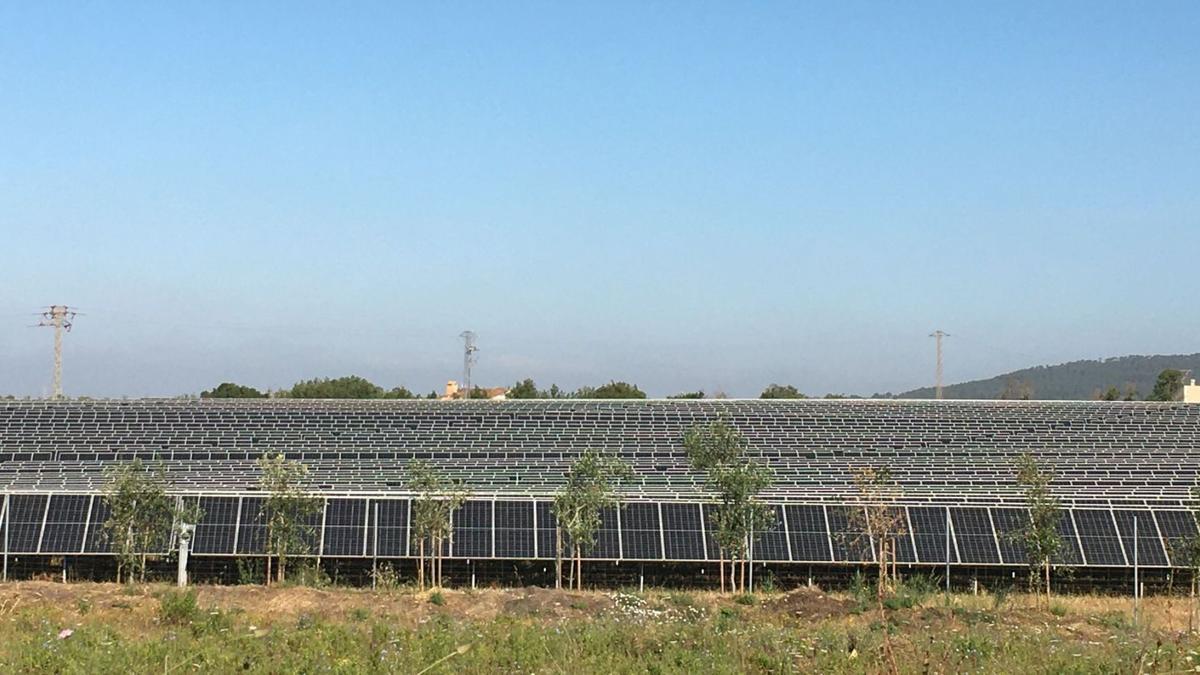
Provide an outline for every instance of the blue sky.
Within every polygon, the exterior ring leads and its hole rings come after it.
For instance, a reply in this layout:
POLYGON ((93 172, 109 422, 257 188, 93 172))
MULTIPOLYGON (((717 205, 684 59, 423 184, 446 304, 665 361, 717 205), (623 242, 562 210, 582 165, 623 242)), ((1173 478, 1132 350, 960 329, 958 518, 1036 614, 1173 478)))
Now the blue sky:
POLYGON ((381 384, 428 391, 459 375, 462 329, 480 334, 477 382, 503 385, 527 376, 568 387, 626 378, 656 395, 700 388, 749 397, 774 380, 814 393, 896 391, 931 383, 934 328, 948 330, 946 378, 955 382, 1040 363, 1125 354, 1200 351, 1195 284, 1200 215, 1200 3, 889 3, 429 3, 435 7, 366 2, 339 6, 297 3, 5 3, 0 12, 0 392, 39 395, 49 388, 51 334, 28 327, 38 306, 64 302, 85 310, 66 343, 65 388, 72 395, 174 395, 229 380, 278 389, 306 377, 359 373, 381 384))

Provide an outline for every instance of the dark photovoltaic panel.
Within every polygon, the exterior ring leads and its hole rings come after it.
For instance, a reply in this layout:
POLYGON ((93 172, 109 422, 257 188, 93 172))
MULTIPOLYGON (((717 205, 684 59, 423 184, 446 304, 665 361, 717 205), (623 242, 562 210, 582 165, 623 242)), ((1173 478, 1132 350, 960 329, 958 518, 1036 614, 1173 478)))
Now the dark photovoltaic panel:
POLYGON ((721 559, 722 554, 716 539, 715 524, 714 515, 716 506, 712 504, 702 504, 703 525, 705 532, 705 538, 707 559, 715 561, 721 559))
POLYGON ((0 496, 0 551, 7 551, 7 543, 8 495, 0 496))
POLYGON ((534 554, 534 503, 530 501, 496 501, 495 506, 495 556, 501 558, 532 558, 534 554))
POLYGON ((616 508, 606 508, 601 510, 601 525, 596 535, 595 544, 590 551, 585 551, 583 557, 593 559, 615 559, 620 557, 620 544, 618 526, 618 512, 616 508))
POLYGON ((41 531, 47 503, 47 495, 22 495, 10 496, 10 507, 11 513, 8 537, 9 552, 26 553, 36 553, 38 549, 38 542, 41 531))
POLYGON ((202 512, 200 520, 196 525, 191 540, 191 552, 198 555, 211 554, 232 554, 235 534, 237 526, 237 513, 238 499, 234 497, 200 497, 198 505, 202 512))
POLYGON ((1129 565, 1135 564, 1134 532, 1136 519, 1137 538, 1136 563, 1140 566, 1167 566, 1166 554, 1162 541, 1159 537, 1154 518, 1150 511, 1143 510, 1113 510, 1129 565))
POLYGON ((1053 559, 1054 564, 1073 565, 1082 565, 1084 561, 1076 536, 1076 529, 1070 512, 1064 508, 1061 512, 1057 530, 1061 544, 1058 552, 1053 559))
POLYGON ((1029 513, 1026 509, 1016 508, 992 508, 991 512, 1003 561, 1007 564, 1027 564, 1028 556, 1024 543, 1023 532, 1030 518, 1029 513))
POLYGON ((401 499, 374 499, 369 502, 368 511, 367 555, 374 555, 377 541, 378 557, 403 557, 408 555, 408 533, 409 501, 401 499))
POLYGON ((264 499, 260 497, 243 497, 241 501, 240 514, 240 522, 237 534, 237 554, 263 554, 266 549, 266 515, 263 511, 264 499))
POLYGON ((45 530, 42 536, 41 553, 78 553, 82 550, 84 533, 91 497, 87 495, 66 495, 58 494, 51 497, 47 514, 45 530))
POLYGON ((705 553, 703 543, 701 506, 696 504, 663 503, 662 509, 665 549, 665 557, 669 560, 705 560, 705 553))
POLYGON ((834 551, 834 560, 841 562, 871 562, 875 560, 872 540, 866 530, 864 510, 860 507, 832 505, 827 508, 832 546, 834 551))
POLYGON ((997 564, 1001 562, 988 509, 973 507, 952 507, 951 512, 951 520, 959 555, 963 563, 997 564))
POLYGON ((910 507, 908 510, 918 557, 920 563, 945 563, 947 559, 947 545, 949 541, 949 556, 951 564, 958 561, 954 547, 947 535, 947 509, 943 507, 910 507))
POLYGON ((457 558, 492 558, 492 501, 467 501, 459 508, 455 510, 452 517, 453 529, 452 555, 457 558))
POLYGON ((913 546, 913 530, 906 509, 902 507, 898 507, 890 512, 894 514, 891 520, 896 527, 890 537, 892 544, 890 548, 897 562, 906 563, 916 563, 917 559, 913 546))
POLYGON ((1077 509, 1073 513, 1085 559, 1088 565, 1105 565, 1122 566, 1127 564, 1122 550, 1122 546, 1115 527, 1112 513, 1107 510, 1077 509))
POLYGON ((830 561, 832 557, 829 535, 823 507, 818 505, 790 505, 785 508, 793 561, 830 561))
POLYGON ((621 513, 621 529, 623 558, 630 559, 654 560, 662 558, 662 534, 659 520, 658 505, 654 503, 637 502, 627 504, 621 513))
POLYGON ((756 531, 753 536, 753 549, 751 553, 754 560, 759 561, 786 561, 790 560, 787 534, 783 517, 783 507, 778 505, 770 505, 771 520, 768 526, 760 531, 756 531))
POLYGON ((1160 510, 1153 513, 1166 545, 1171 564, 1177 567, 1188 566, 1188 546, 1197 534, 1197 526, 1194 518, 1190 512, 1181 510, 1160 510))
MULTIPOLYGON (((535 517, 536 521, 535 536, 538 557, 544 559, 554 559, 557 554, 556 518, 553 511, 552 503, 538 500, 535 504, 535 517)), ((567 556, 564 546, 563 556, 567 556)))
POLYGON ((90 553, 107 553, 111 550, 108 541, 108 536, 104 526, 111 514, 111 510, 106 500, 100 496, 96 496, 93 500, 90 519, 86 535, 85 552, 90 553))
POLYGON ((329 556, 363 556, 365 548, 366 501, 361 499, 328 499, 325 505, 325 528, 322 554, 329 556))

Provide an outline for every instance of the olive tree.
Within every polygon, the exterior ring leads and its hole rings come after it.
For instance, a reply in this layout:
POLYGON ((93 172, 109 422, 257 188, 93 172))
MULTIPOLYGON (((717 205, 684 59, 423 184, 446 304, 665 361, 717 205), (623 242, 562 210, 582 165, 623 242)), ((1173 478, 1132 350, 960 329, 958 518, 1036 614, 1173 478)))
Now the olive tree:
POLYGON ((468 494, 461 480, 449 480, 430 462, 419 460, 411 463, 408 468, 408 488, 416 494, 412 504, 412 536, 418 543, 418 586, 423 591, 426 584, 426 569, 428 566, 430 585, 436 588, 442 587, 443 544, 452 536, 452 513, 466 502, 468 494))
POLYGON ((175 499, 167 494, 165 475, 161 467, 149 468, 139 459, 105 468, 105 483, 103 494, 110 513, 102 525, 102 535, 117 559, 117 581, 144 581, 148 556, 168 550, 173 529, 183 523, 196 523, 202 515, 197 504, 187 508, 180 507, 175 499))
POLYGON ((564 543, 569 544, 571 567, 568 584, 582 589, 582 555, 593 547, 602 521, 601 511, 616 506, 615 486, 633 475, 630 467, 615 457, 587 448, 568 469, 563 486, 555 497, 552 508, 557 523, 556 552, 556 587, 562 586, 562 558, 564 543))
POLYGON ((274 581, 282 583, 286 580, 286 567, 289 557, 311 554, 317 527, 310 522, 322 509, 322 501, 304 490, 304 483, 308 474, 308 467, 297 460, 289 460, 281 453, 260 457, 258 464, 260 471, 259 488, 265 494, 260 514, 266 525, 266 584, 272 583, 272 558, 278 559, 274 581))
POLYGON ((1050 599, 1052 562, 1063 544, 1057 527, 1061 517, 1060 501, 1051 492, 1050 485, 1053 479, 1053 474, 1039 465, 1031 453, 1023 453, 1017 462, 1017 483, 1023 488, 1030 518, 1018 532, 1019 539, 1026 549, 1030 566, 1031 582, 1040 594, 1044 588, 1047 605, 1050 599), (1037 581, 1040 575, 1041 583, 1037 581))
POLYGON ((772 481, 772 474, 769 468, 749 458, 747 443, 740 431, 723 419, 718 419, 710 424, 692 428, 685 435, 683 443, 693 468, 706 472, 708 486, 716 495, 718 501, 711 509, 715 540, 720 552, 719 568, 722 593, 726 590, 725 560, 729 560, 729 577, 732 590, 745 589, 749 545, 754 532, 770 528, 774 518, 774 511, 756 498, 758 494, 769 487, 772 481))

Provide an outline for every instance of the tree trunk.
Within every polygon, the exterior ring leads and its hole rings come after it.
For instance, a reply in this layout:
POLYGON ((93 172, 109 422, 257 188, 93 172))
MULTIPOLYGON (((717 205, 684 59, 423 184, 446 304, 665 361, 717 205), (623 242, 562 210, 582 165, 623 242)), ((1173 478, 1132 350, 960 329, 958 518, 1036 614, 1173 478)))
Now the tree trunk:
POLYGON ((285 571, 286 561, 286 557, 280 554, 277 566, 277 581, 281 584, 285 583, 286 579, 285 571))
POLYGON ((576 578, 577 590, 582 590, 582 552, 580 546, 576 545, 575 548, 575 552, 577 571, 576 578))
POLYGON ((425 546, 424 537, 420 537, 418 544, 418 585, 419 591, 423 591, 425 587, 425 567, 426 563, 425 558, 425 546))
POLYGON ((265 584, 269 587, 272 583, 272 557, 269 553, 265 558, 265 584))
POLYGON ((1048 608, 1050 604, 1051 586, 1051 565, 1049 559, 1047 559, 1044 564, 1045 585, 1046 603, 1048 608))
POLYGON ((726 593, 725 569, 724 550, 720 548, 719 553, 719 564, 720 586, 721 593, 726 593))
POLYGON ((556 525, 555 532, 555 539, 556 543, 555 550, 555 566, 556 574, 555 589, 562 589, 562 531, 560 526, 556 525))

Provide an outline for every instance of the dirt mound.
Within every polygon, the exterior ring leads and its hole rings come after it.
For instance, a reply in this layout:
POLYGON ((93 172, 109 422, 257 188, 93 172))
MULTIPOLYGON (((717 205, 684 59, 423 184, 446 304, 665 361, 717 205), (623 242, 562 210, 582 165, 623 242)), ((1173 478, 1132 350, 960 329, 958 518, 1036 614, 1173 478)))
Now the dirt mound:
POLYGON ((608 597, 593 593, 579 593, 563 590, 534 587, 526 587, 522 589, 516 589, 506 592, 502 605, 502 613, 514 616, 532 616, 558 618, 570 615, 585 614, 594 616, 610 608, 613 604, 608 597))
POLYGON ((801 588, 765 602, 763 606, 771 612, 785 613, 799 618, 810 619, 824 619, 843 616, 850 614, 854 603, 849 599, 833 597, 824 593, 817 589, 801 588))

